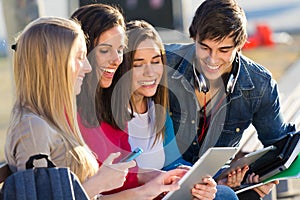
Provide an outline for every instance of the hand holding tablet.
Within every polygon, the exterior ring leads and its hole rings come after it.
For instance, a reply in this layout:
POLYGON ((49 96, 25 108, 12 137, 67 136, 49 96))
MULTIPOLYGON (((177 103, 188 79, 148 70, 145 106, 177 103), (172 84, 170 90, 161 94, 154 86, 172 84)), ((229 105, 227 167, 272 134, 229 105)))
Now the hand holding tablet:
POLYGON ((207 150, 192 167, 179 181, 180 189, 175 191, 168 192, 163 199, 164 200, 170 199, 175 200, 179 200, 192 198, 191 190, 195 184, 201 183, 203 178, 209 176, 213 176, 230 158, 234 156, 238 149, 234 147, 212 147, 207 150))
POLYGON ((254 162, 262 156, 271 150, 277 149, 276 148, 276 147, 272 145, 265 148, 249 153, 242 157, 231 163, 230 163, 229 167, 223 170, 221 174, 216 177, 214 177, 218 180, 220 180, 227 177, 229 173, 233 172, 231 171, 236 171, 237 169, 241 169, 246 166, 249 165, 254 162))

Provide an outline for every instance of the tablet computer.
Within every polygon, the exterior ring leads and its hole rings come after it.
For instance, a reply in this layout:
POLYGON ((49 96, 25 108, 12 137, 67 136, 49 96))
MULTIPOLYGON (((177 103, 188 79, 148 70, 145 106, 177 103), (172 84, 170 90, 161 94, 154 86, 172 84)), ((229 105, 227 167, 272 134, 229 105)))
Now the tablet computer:
POLYGON ((195 184, 200 183, 204 177, 209 176, 214 176, 219 169, 232 157, 238 152, 238 148, 234 147, 212 147, 207 150, 198 160, 191 168, 179 181, 180 189, 178 190, 169 192, 164 196, 163 200, 175 200, 190 199, 192 198, 191 191, 195 184))
POLYGON ((229 173, 238 169, 239 167, 240 169, 247 165, 249 166, 250 164, 254 162, 262 156, 271 150, 277 149, 276 148, 276 147, 272 145, 267 147, 266 147, 247 154, 244 156, 240 158, 235 161, 231 162, 228 168, 224 169, 221 174, 216 177, 214 177, 218 180, 222 180, 220 179, 226 178, 229 173))

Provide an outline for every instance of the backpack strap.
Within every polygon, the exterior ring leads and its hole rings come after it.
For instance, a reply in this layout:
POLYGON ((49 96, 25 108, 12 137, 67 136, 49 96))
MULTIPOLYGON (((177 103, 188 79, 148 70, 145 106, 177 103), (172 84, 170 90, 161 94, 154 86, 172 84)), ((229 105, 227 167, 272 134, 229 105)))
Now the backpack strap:
POLYGON ((34 160, 45 159, 46 159, 47 163, 47 167, 50 168, 55 167, 55 166, 52 161, 50 161, 47 154, 38 154, 31 156, 26 163, 26 169, 31 169, 35 166, 33 164, 34 160))

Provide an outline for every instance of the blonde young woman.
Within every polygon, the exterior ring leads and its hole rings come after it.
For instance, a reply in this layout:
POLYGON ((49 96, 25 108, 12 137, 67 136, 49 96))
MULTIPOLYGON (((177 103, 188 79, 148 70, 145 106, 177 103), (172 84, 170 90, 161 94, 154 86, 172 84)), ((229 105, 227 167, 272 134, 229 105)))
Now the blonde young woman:
MULTIPOLYGON (((118 153, 110 155, 106 161, 107 164, 98 170, 98 165, 94 157, 83 141, 79 131, 76 118, 75 95, 79 93, 82 81, 86 73, 90 72, 91 68, 86 58, 86 49, 85 38, 80 26, 73 21, 59 18, 48 17, 37 19, 28 25, 17 39, 14 54, 14 73, 16 93, 16 100, 11 115, 10 125, 7 136, 5 148, 5 156, 10 168, 13 172, 25 169, 25 164, 29 157, 35 154, 41 153, 45 153, 49 155, 51 160, 59 167, 69 167, 79 177, 90 198, 103 191, 110 190, 123 184, 128 168, 135 166, 134 162, 111 165, 112 161, 118 156, 118 153)), ((37 163, 38 166, 44 163, 37 163)))

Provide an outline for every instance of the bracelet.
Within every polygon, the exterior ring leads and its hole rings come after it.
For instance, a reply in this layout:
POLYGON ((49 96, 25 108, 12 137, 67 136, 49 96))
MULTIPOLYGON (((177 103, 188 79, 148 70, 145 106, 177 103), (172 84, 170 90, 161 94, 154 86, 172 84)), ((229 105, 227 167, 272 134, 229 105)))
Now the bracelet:
POLYGON ((101 200, 103 195, 102 194, 98 194, 94 196, 93 199, 94 200, 101 200))

